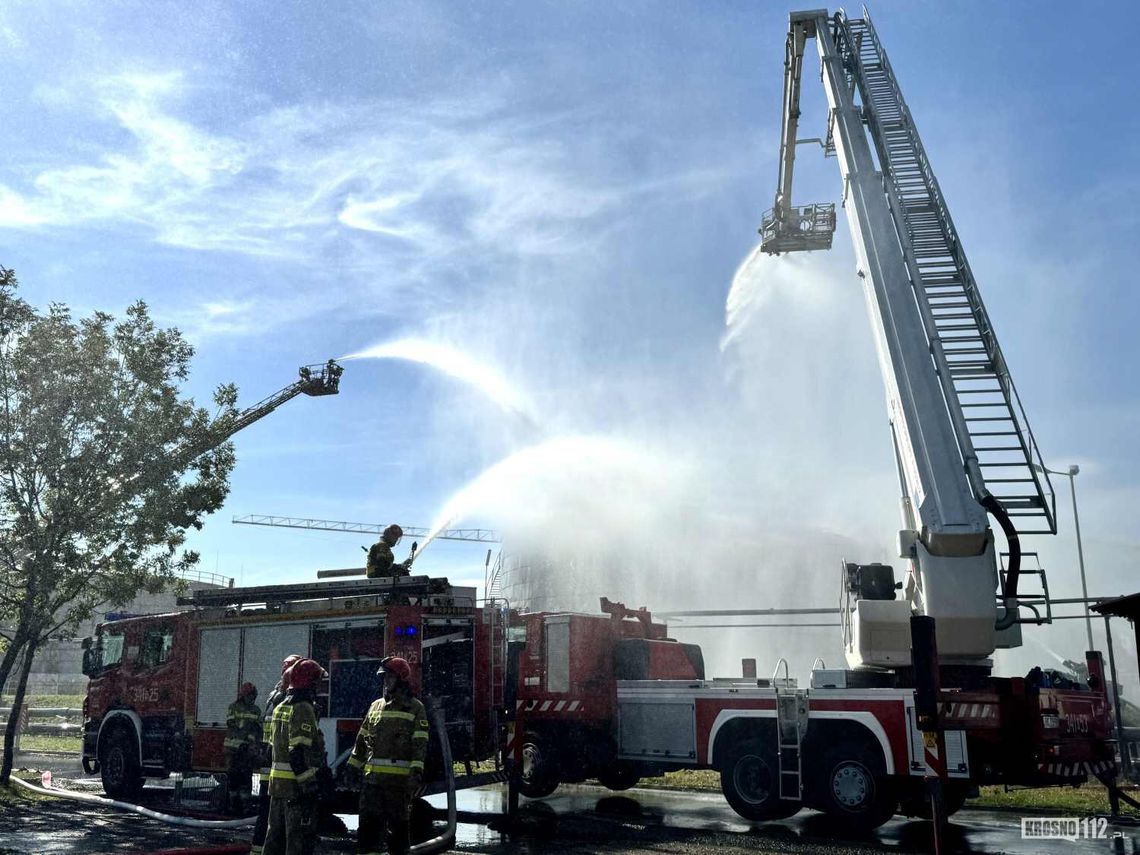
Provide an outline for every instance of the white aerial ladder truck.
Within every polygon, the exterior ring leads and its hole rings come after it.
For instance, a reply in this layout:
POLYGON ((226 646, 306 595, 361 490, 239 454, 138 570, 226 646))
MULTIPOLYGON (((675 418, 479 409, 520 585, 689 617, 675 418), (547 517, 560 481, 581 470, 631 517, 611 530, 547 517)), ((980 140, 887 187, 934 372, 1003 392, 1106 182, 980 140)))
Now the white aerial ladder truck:
POLYGON ((1018 584, 1022 560, 1018 533, 1056 533, 1052 488, 958 235, 897 80, 865 9, 861 19, 816 10, 791 13, 785 58, 784 103, 778 186, 773 208, 762 218, 762 249, 770 254, 830 248, 836 221, 834 204, 793 205, 793 168, 799 131, 801 79, 808 40, 816 40, 829 111, 824 153, 837 159, 843 181, 843 199, 880 361, 900 482, 903 526, 898 537, 898 555, 908 563, 903 598, 895 599, 893 569, 880 565, 844 565, 844 639, 848 664, 855 669, 906 669, 910 664, 910 615, 921 614, 936 618, 938 650, 945 673, 966 682, 988 673, 995 648, 1019 646, 1018 584), (1008 564, 1000 576, 990 515, 1000 524, 1008 544, 1008 564))
POLYGON ((699 648, 673 641, 648 612, 601 601, 602 615, 528 613, 517 688, 513 748, 523 794, 539 798, 565 782, 595 777, 614 788, 630 787, 639 777, 681 767, 718 770, 725 798, 739 814, 755 822, 785 818, 807 806, 826 812, 836 826, 873 829, 895 813, 942 818, 956 812, 981 785, 1032 786, 1071 785, 1096 777, 1112 786, 1115 764, 1103 661, 1095 650, 1087 654, 1088 679, 1081 683, 1036 667, 1022 678, 991 675, 994 649, 1019 644, 1020 623, 1049 621, 1048 597, 1019 595, 1020 533, 1056 531, 1051 487, 952 221, 893 72, 869 19, 817 10, 791 14, 786 52, 779 184, 774 207, 763 219, 761 248, 770 254, 830 248, 837 219, 834 204, 795 206, 791 201, 795 146, 816 141, 839 160, 846 208, 882 370, 902 493, 903 526, 897 544, 909 568, 900 599, 891 566, 843 564, 846 668, 812 667, 810 686, 800 688, 781 657, 771 678, 706 678, 699 648), (826 140, 798 140, 801 80, 809 39, 817 42, 830 115, 826 140), (1008 561, 1001 572, 989 516, 997 520, 1008 542, 1008 561))

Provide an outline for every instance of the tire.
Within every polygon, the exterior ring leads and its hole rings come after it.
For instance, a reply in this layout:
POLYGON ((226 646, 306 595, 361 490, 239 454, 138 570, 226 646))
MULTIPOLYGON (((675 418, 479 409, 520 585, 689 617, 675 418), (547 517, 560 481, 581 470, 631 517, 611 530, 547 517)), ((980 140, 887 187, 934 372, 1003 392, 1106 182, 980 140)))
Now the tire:
MULTIPOLYGON (((956 782, 945 782, 943 792, 943 802, 945 817, 951 817, 962 808, 968 796, 969 786, 956 782)), ((899 812, 907 816, 928 820, 932 819, 932 813, 929 799, 921 796, 914 796, 901 800, 899 812)))
POLYGON ((781 799, 779 795, 779 768, 775 750, 758 739, 744 742, 733 753, 721 771, 721 788, 726 799, 735 812, 746 819, 754 821, 768 821, 788 818, 800 810, 802 804, 798 801, 781 799))
POLYGON ((559 782, 554 762, 550 755, 550 751, 543 746, 542 742, 532 735, 528 735, 522 747, 522 766, 519 782, 519 792, 528 798, 537 799, 543 798, 551 794, 557 789, 559 782))
POLYGON ((822 809, 845 828, 853 831, 862 832, 873 830, 888 821, 895 813, 897 799, 893 788, 886 777, 882 758, 878 751, 856 742, 842 741, 824 752, 822 765, 823 775, 819 788, 822 809))
POLYGON ((136 801, 140 795, 143 787, 144 779, 139 760, 137 743, 133 735, 120 727, 116 727, 110 734, 100 740, 99 749, 99 763, 102 782, 105 793, 111 798, 120 801, 136 801))
POLYGON ((616 791, 624 791, 636 786, 640 781, 641 777, 636 768, 626 763, 615 762, 615 763, 598 773, 598 781, 609 790, 616 791))

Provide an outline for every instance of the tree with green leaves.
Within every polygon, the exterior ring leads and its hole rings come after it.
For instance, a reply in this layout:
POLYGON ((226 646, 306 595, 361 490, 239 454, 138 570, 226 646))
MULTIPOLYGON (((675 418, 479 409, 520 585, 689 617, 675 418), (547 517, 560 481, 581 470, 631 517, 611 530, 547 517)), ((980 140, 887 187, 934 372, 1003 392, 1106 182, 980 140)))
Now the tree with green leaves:
POLYGON ((17 296, 18 282, 13 272, 0 266, 0 624, 5 643, 0 659, 0 687, 16 675, 14 696, 4 740, 0 784, 6 784, 12 767, 15 726, 35 652, 48 639, 64 637, 103 604, 125 604, 141 591, 157 592, 198 561, 198 554, 184 548, 187 529, 201 528, 203 518, 223 505, 235 459, 232 444, 212 440, 225 434, 220 428, 235 415, 236 389, 232 384, 216 388, 213 414, 180 394, 194 350, 177 329, 158 329, 142 301, 130 306, 120 321, 101 311, 76 321, 66 306, 55 303, 41 312, 17 296))

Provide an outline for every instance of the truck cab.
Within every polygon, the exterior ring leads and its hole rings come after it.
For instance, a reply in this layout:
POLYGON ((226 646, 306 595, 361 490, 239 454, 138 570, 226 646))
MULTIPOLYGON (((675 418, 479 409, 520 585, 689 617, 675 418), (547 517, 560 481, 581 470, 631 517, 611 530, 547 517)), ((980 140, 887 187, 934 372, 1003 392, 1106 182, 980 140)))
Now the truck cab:
POLYGON ((83 673, 90 678, 84 705, 83 766, 88 773, 100 772, 106 792, 114 798, 136 797, 146 775, 188 769, 190 740, 183 711, 186 675, 191 651, 191 626, 185 614, 174 613, 123 619, 99 624, 93 637, 84 640, 83 673))
MULTIPOLYGON (((414 688, 427 704, 442 712, 452 752, 458 762, 474 763, 496 756, 501 748, 500 730, 507 717, 504 702, 508 610, 496 605, 478 606, 474 590, 427 577, 387 578, 202 590, 178 601, 187 611, 105 621, 84 644, 83 673, 90 678, 84 705, 83 765, 88 774, 100 773, 107 795, 123 800, 137 798, 146 777, 164 777, 171 772, 224 773, 227 767, 224 745, 227 711, 242 683, 252 682, 262 703, 280 677, 281 660, 293 653, 312 658, 328 671, 330 678, 318 685, 315 700, 329 765, 335 770, 351 749, 365 711, 382 690, 375 670, 383 656, 400 655, 412 664, 414 688)), ((427 785, 442 779, 442 756, 434 736, 428 757, 427 785)))

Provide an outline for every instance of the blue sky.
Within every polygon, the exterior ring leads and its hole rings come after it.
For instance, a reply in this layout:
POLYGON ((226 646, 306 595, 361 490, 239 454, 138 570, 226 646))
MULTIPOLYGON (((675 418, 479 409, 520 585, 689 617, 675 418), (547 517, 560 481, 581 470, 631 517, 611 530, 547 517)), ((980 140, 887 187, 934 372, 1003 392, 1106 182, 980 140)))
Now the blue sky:
MULTIPOLYGON (((469 513, 469 524, 508 525, 527 504, 530 530, 558 543, 589 537, 667 558, 628 592, 656 606, 833 602, 837 565, 761 569, 720 545, 778 534, 782 544, 839 538, 850 558, 887 558, 896 516, 894 473, 875 358, 844 224, 832 253, 768 275, 732 343, 722 349, 727 290, 774 192, 786 7, 776 3, 23 3, 0 8, 6 120, 0 128, 0 261, 18 270, 28 299, 117 312, 141 296, 161 321, 179 326, 198 346, 190 391, 204 399, 215 382, 236 381, 249 404, 291 381, 297 366, 408 336, 447 344, 494 368, 529 397, 548 434, 616 437, 652 454, 669 477, 621 494, 622 507, 536 498, 563 469, 571 482, 598 461, 570 461, 532 482, 516 471, 501 498, 469 513), (673 502, 667 513, 630 512, 655 496, 673 502)), ((1047 462, 1060 469, 1075 461, 1092 591, 1117 593, 1134 587, 1140 553, 1136 318, 1137 130, 1127 29, 1092 22, 1123 20, 1124 5, 1084 6, 1080 16, 1042 13, 1040 3, 877 3, 872 10, 963 239, 1047 462)), ((428 525, 459 488, 534 437, 479 392, 419 364, 363 359, 347 363, 340 397, 297 400, 235 438, 239 459, 228 504, 195 539, 204 567, 254 583, 310 578, 315 568, 357 564, 364 538, 231 526, 230 516, 257 513, 428 525)), ((1075 594, 1075 552, 1067 503, 1061 505, 1061 536, 1039 544, 1055 593, 1075 594)), ((804 152, 796 186, 800 201, 839 199, 836 165, 804 152)), ((433 545, 433 572, 481 579, 481 548, 433 545)), ((804 92, 809 136, 822 130, 822 99, 813 71, 804 92)), ((1054 647, 1081 649, 1072 623, 1041 634, 1054 647)))

